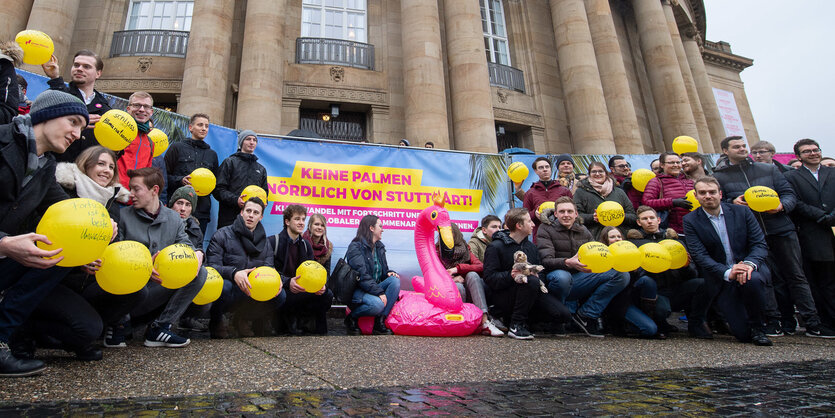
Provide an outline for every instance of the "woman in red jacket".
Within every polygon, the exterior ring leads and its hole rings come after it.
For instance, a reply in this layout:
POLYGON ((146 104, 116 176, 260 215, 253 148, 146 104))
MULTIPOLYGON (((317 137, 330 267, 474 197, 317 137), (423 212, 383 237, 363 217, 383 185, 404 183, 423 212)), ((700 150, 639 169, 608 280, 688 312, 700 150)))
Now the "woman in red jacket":
POLYGON ((642 198, 643 204, 651 207, 658 212, 668 211, 668 227, 673 229, 679 234, 683 234, 683 218, 692 208, 691 203, 685 199, 686 193, 694 188, 694 182, 682 175, 681 160, 678 154, 670 152, 661 153, 658 159, 664 172, 648 182, 642 198))
POLYGON ((451 227, 453 235, 453 248, 449 248, 439 240, 436 244, 436 251, 442 263, 454 280, 462 299, 466 302, 468 294, 472 303, 483 311, 481 329, 481 334, 502 337, 504 333, 493 324, 488 314, 483 278, 479 275, 483 272, 483 264, 470 250, 457 224, 451 222, 451 227))

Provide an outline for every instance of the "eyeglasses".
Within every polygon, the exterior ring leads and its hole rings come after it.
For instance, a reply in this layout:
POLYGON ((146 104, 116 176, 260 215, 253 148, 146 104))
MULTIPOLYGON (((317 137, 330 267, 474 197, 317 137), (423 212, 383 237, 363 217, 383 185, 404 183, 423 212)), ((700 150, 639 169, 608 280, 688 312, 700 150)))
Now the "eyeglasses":
POLYGON ((681 161, 667 161, 663 163, 665 164, 670 165, 681 165, 681 161))
POLYGON ((753 155, 758 155, 770 153, 774 153, 772 151, 764 150, 754 150, 749 153, 753 155))
POLYGON ((596 175, 598 174, 603 175, 607 173, 604 171, 599 170, 595 170, 588 173, 591 175, 596 175))
POLYGON ((129 103, 129 105, 128 106, 140 109, 148 110, 152 110, 153 106, 151 105, 140 104, 134 103, 129 103))
POLYGON ((815 148, 817 149, 808 149, 801 151, 800 152, 801 155, 815 154, 819 154, 823 151, 819 148, 815 148))
POLYGON ((631 167, 631 164, 627 163, 623 164, 620 164, 614 165, 614 167, 620 169, 627 168, 631 167))

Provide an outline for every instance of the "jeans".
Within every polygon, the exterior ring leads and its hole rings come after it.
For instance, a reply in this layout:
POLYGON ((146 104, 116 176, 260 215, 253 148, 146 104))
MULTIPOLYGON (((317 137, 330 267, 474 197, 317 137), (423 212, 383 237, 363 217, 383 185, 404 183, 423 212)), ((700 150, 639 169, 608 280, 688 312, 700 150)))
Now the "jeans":
POLYGON ((150 313, 163 306, 165 307, 154 323, 159 324, 176 324, 182 315, 202 288, 207 276, 207 272, 205 267, 201 266, 195 279, 179 289, 168 289, 155 282, 150 282, 144 287, 148 290, 148 295, 142 303, 131 311, 132 318, 137 318, 150 313))
POLYGON ((355 307, 351 312, 351 317, 356 319, 365 316, 374 316, 387 317, 398 297, 400 292, 400 279, 395 276, 389 276, 379 284, 383 289, 387 300, 384 305, 379 296, 369 294, 358 288, 354 292, 352 299, 352 303, 355 307))
POLYGON ((488 310, 487 306, 483 279, 475 272, 470 272, 466 274, 464 283, 455 283, 463 302, 467 302, 467 295, 471 299, 472 303, 480 309, 486 314, 488 310))
POLYGON ((648 276, 640 276, 632 285, 634 291, 641 299, 645 299, 652 300, 656 299, 658 294, 657 290, 657 286, 655 280, 648 276))
POLYGON ((613 269, 603 273, 589 273, 577 272, 573 273, 563 270, 555 270, 547 274, 548 290, 563 302, 567 300, 577 300, 588 299, 577 309, 577 313, 586 318, 595 319, 599 318, 601 314, 612 298, 628 286, 630 279, 629 273, 619 272, 613 269))
POLYGON ((275 298, 263 302, 255 301, 241 291, 239 287, 233 282, 228 280, 224 280, 221 296, 212 304, 210 312, 210 318, 212 322, 220 321, 224 313, 238 310, 243 304, 247 306, 247 311, 260 311, 261 308, 265 307, 273 312, 278 311, 284 304, 287 298, 287 292, 283 289, 275 298))
POLYGON ((657 326, 654 321, 638 308, 630 304, 627 309, 624 317, 626 321, 637 329, 641 336, 652 336, 656 334, 658 330, 657 326))
POLYGON ((40 269, 27 267, 10 258, 0 260, 0 291, 6 291, 0 303, 0 342, 8 342, 11 335, 30 315, 61 280, 70 272, 70 268, 54 266, 47 269, 40 269))

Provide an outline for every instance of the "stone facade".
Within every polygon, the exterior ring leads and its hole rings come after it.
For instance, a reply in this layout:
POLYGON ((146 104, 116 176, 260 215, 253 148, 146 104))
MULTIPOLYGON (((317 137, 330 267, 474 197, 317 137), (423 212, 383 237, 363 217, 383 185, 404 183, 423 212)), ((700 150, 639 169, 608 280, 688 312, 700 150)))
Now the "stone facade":
POLYGON ((746 137, 753 143, 759 138, 739 73, 754 62, 731 52, 729 44, 704 41, 705 16, 703 0, 502 0, 510 69, 487 62, 478 0, 366 0, 366 43, 346 46, 342 51, 361 52, 367 61, 354 58, 309 64, 301 50, 308 44, 301 43, 302 0, 198 0, 194 5, 187 52, 179 56, 152 51, 126 54, 113 46, 114 32, 125 30, 131 0, 0 0, 0 15, 6 23, 6 39, 25 28, 43 30, 53 37, 63 73, 68 76, 73 51, 86 48, 99 52, 106 65, 98 90, 125 96, 136 90, 148 90, 157 100, 185 114, 205 111, 215 123, 270 134, 285 134, 300 127, 304 112, 321 111, 324 116, 333 104, 364 123, 364 137, 370 142, 393 144, 407 137, 415 147, 432 140, 436 147, 495 153, 499 143, 529 148, 538 153, 654 153, 669 149, 675 135, 690 135, 700 140, 702 152, 714 152, 725 135, 721 111, 713 95, 714 88, 732 93, 746 137), (513 85, 493 71, 518 78, 513 85), (506 133, 497 141, 498 128, 506 133))

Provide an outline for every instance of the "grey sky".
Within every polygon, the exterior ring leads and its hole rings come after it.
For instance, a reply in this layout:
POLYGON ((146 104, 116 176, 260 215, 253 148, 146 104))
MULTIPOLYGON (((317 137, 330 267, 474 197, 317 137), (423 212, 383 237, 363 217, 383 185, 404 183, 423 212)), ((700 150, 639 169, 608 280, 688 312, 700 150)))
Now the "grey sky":
POLYGON ((706 39, 713 41, 728 41, 735 54, 754 59, 754 65, 740 73, 760 137, 773 143, 779 152, 790 152, 795 140, 806 137, 817 140, 824 150, 824 155, 835 156, 835 142, 831 139, 835 131, 835 107, 832 102, 835 97, 835 59, 832 44, 835 39, 835 27, 832 23, 832 17, 835 13, 835 1, 827 0, 705 0, 706 14, 706 39))

